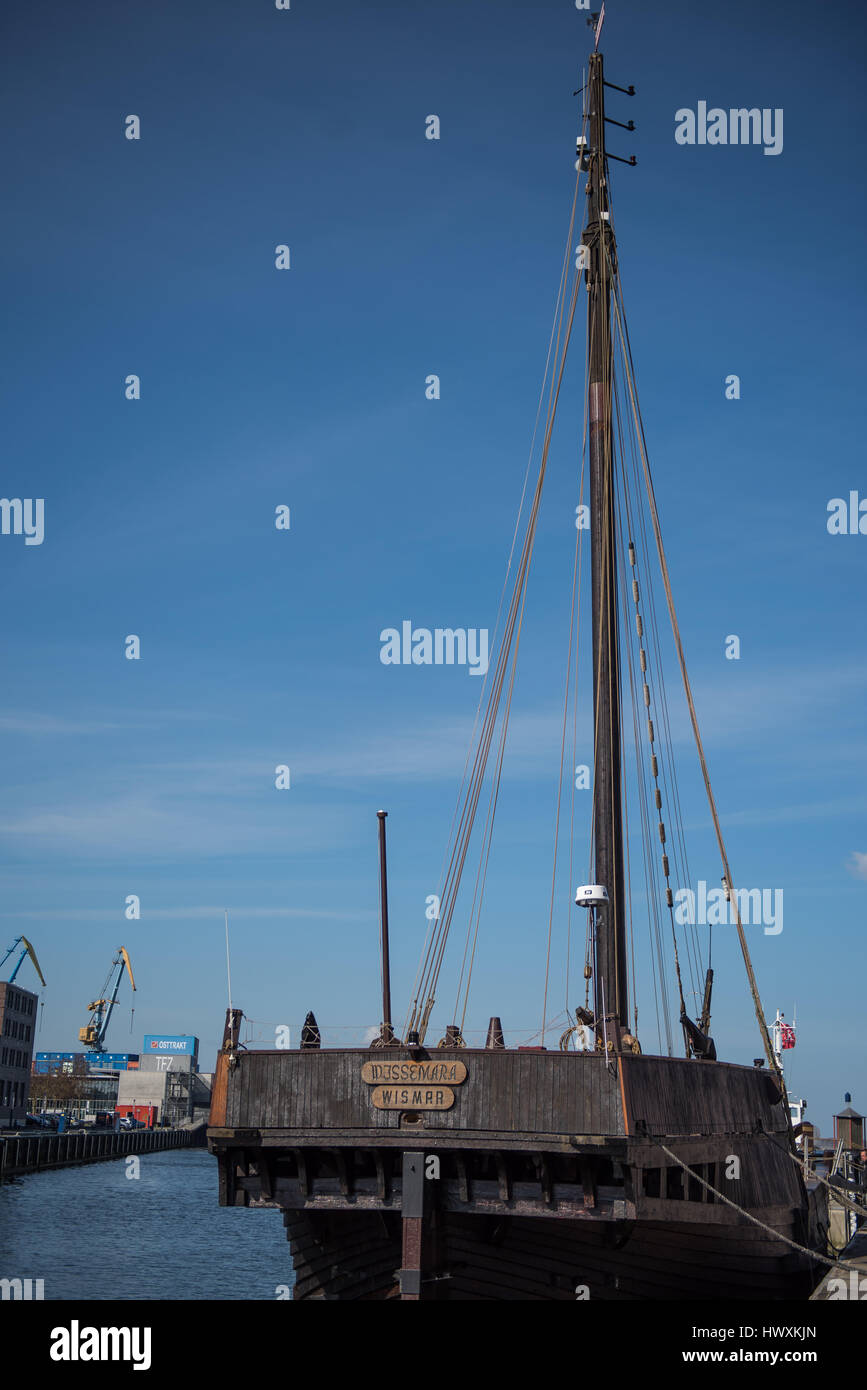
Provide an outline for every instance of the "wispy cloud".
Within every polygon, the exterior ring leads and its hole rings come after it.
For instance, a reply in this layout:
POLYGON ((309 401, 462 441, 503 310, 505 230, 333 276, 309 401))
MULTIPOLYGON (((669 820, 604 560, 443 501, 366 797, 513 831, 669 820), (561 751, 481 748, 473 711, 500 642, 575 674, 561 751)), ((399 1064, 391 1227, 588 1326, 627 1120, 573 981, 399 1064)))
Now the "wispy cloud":
POLYGON ((102 732, 130 727, 129 723, 124 724, 101 720, 75 720, 49 715, 8 712, 0 714, 0 730, 14 733, 63 735, 68 734, 76 735, 102 732))
MULTIPOLYGON (((706 671, 692 679, 697 715, 703 739, 710 745, 718 743, 746 742, 754 737, 815 725, 834 709, 852 704, 853 699, 867 690, 867 667, 863 664, 811 670, 801 669, 794 680, 790 665, 770 657, 762 672, 752 672, 735 663, 725 663, 724 674, 713 680, 706 671)), ((672 713, 672 736, 676 743, 693 739, 676 670, 665 680, 670 693, 676 686, 677 702, 672 713)))
POLYGON ((859 878, 867 880, 867 853, 854 851, 847 865, 850 873, 859 878))
MULTIPOLYGON (((799 803, 773 807, 760 807, 723 813, 722 818, 726 825, 769 825, 806 822, 817 822, 845 815, 862 814, 867 810, 867 796, 863 795, 823 802, 815 802, 807 798, 799 803)), ((696 828, 692 825, 685 828, 696 828)))
POLYGON ((197 709, 192 711, 174 710, 123 711, 122 717, 108 716, 79 719, 53 714, 9 710, 0 712, 0 732, 21 733, 37 735, 71 735, 98 734, 111 731, 157 729, 170 722, 193 721, 198 724, 207 719, 222 717, 197 709))
MULTIPOLYGON (((344 746, 301 752, 294 761, 299 775, 333 779, 375 777, 411 777, 426 781, 459 780, 464 771, 473 728, 472 716, 464 720, 420 720, 416 727, 399 729, 364 739, 348 740, 344 746)), ((558 756, 563 714, 552 708, 526 712, 515 711, 510 720, 507 747, 507 763, 511 775, 533 775, 552 771, 556 765, 551 759, 558 756)))
MULTIPOLYGON (((466 762, 473 728, 473 714, 463 719, 421 718, 413 726, 392 727, 386 732, 344 728, 341 742, 332 737, 320 743, 284 740, 280 752, 291 766, 292 786, 300 791, 316 786, 320 782, 356 782, 363 779, 410 778, 428 782, 460 779, 466 762)), ((164 787, 189 785, 221 795, 258 790, 264 778, 272 778, 277 759, 272 749, 270 754, 174 761, 153 765, 148 769, 164 787)), ((506 757, 511 775, 549 775, 555 769, 560 747, 562 712, 553 707, 512 714, 509 731, 506 757)), ((579 724, 579 737, 590 735, 589 713, 579 724)), ((567 739, 571 737, 571 715, 567 739)))
MULTIPOLYGON (((215 755, 136 763, 106 754, 99 765, 89 758, 58 785, 52 773, 24 764, 18 779, 8 775, 0 809, 0 830, 20 854, 99 857, 108 862, 128 857, 175 861, 187 857, 249 857, 329 852, 356 841, 361 832, 357 800, 389 780, 410 780, 419 785, 450 784, 456 794, 463 775, 473 728, 474 708, 464 717, 431 715, 385 728, 369 713, 367 727, 342 726, 338 734, 320 729, 308 736, 282 735, 266 747, 261 734, 254 749, 231 738, 210 739, 215 755), (286 761, 291 766, 292 790, 274 789, 275 764, 286 761)), ((725 679, 695 681, 700 724, 710 747, 807 726, 834 729, 833 709, 852 706, 854 696, 867 686, 867 666, 843 664, 839 669, 801 672, 795 682, 783 667, 759 674, 725 672, 725 679)), ((560 754, 562 711, 553 704, 512 711, 505 768, 509 779, 555 778, 560 754)), ((52 735, 110 731, 139 722, 189 719, 189 712, 136 710, 81 720, 47 713, 28 715, 10 711, 0 714, 0 732, 52 735)), ((864 797, 851 795, 822 803, 800 801, 777 807, 750 807, 724 813, 727 824, 776 824, 823 819, 864 811, 864 797)), ((672 732, 676 746, 692 740, 685 714, 676 713, 672 699, 672 732)), ((579 711, 579 747, 586 750, 593 741, 588 707, 579 711)), ((867 877, 857 853, 848 867, 856 877, 867 877)), ((571 746, 571 714, 566 746, 571 746)))
MULTIPOLYGON (((221 932, 224 928, 224 913, 228 907, 230 923, 250 919, 318 919, 348 921, 367 921, 376 916, 375 911, 335 911, 316 908, 290 907, 263 907, 233 906, 229 903, 218 906, 195 906, 167 907, 143 910, 142 918, 161 920, 211 920, 221 932)), ((0 913, 0 920, 19 919, 54 921, 86 921, 101 920, 117 922, 119 910, 106 908, 76 909, 35 909, 0 913)))
POLYGON ((33 810, 17 815, 6 814, 0 822, 0 832, 16 842, 16 849, 112 859, 176 859, 188 856, 225 858, 269 854, 292 856, 336 848, 353 835, 352 812, 342 805, 312 806, 291 803, 291 791, 282 793, 272 789, 267 794, 274 800, 258 806, 214 799, 188 787, 182 800, 179 793, 97 801, 72 798, 63 808, 49 811, 33 810))
MULTIPOLYGON (((464 720, 435 718, 386 732, 343 729, 340 742, 333 738, 310 744, 287 737, 278 748, 246 750, 235 756, 186 758, 138 764, 132 772, 128 761, 108 757, 58 785, 43 775, 7 782, 0 807, 0 832, 21 851, 120 858, 236 857, 278 853, 288 855, 334 850, 362 834, 358 810, 350 802, 353 791, 396 779, 411 779, 420 785, 447 782, 457 791, 465 768, 473 716, 464 720), (292 789, 279 792, 274 785, 276 764, 285 761, 291 768, 292 789)), ((561 717, 554 708, 518 715, 511 720, 509 774, 514 777, 551 776, 558 762, 561 717)))

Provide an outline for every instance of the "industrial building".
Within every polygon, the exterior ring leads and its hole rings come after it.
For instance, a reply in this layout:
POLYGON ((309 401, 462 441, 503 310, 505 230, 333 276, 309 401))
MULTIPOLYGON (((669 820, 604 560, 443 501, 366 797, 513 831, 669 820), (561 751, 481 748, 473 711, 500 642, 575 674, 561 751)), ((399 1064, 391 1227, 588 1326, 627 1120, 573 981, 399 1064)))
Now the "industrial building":
POLYGON ((204 1113, 210 1102, 210 1076, 204 1077, 198 1071, 199 1040, 191 1035, 145 1035, 142 1053, 72 1052, 38 1052, 32 1070, 39 1075, 73 1076, 80 1079, 75 1096, 47 1102, 46 1110, 65 1112, 72 1120, 88 1123, 99 1113, 109 1111, 131 1116, 148 1124, 178 1124, 204 1113))
POLYGON ((105 1071, 116 1071, 139 1068, 139 1054, 127 1053, 53 1052, 37 1052, 32 1069, 35 1074, 57 1074, 82 1075, 105 1071))
MULTIPOLYGON (((128 1053, 74 1052, 56 1052, 37 1052, 32 1067, 34 1077, 51 1076, 76 1077, 79 1083, 73 1096, 50 1096, 34 1101, 34 1108, 54 1113, 59 1111, 68 1115, 72 1121, 91 1122, 97 1114, 114 1111, 117 1102, 118 1074, 129 1069, 136 1070, 139 1065, 139 1054, 128 1053)), ((33 1088, 38 1097, 40 1089, 38 1085, 33 1088)))
POLYGON ((198 1039, 190 1035, 145 1035, 138 1071, 119 1075, 117 1107, 121 1114, 130 1114, 140 1119, 177 1124, 194 1117, 195 1110, 209 1104, 210 1086, 198 1073, 198 1039))
POLYGON ((175 1069, 161 1072, 143 1070, 136 1073, 120 1073, 116 1108, 121 1115, 127 1114, 145 1122, 177 1125, 196 1118, 196 1110, 206 1110, 210 1102, 210 1078, 196 1072, 175 1069))
POLYGON ((0 961, 0 969, 10 957, 19 954, 8 982, 0 982, 0 1127, 18 1127, 31 1109, 31 1091, 36 1098, 34 1108, 85 1123, 116 1113, 132 1115, 148 1124, 177 1124, 204 1114, 210 1102, 210 1078, 198 1073, 199 1039, 191 1035, 147 1034, 140 1053, 105 1051, 105 1044, 111 1019, 125 973, 133 992, 136 988, 129 954, 122 945, 116 952, 101 990, 88 1006, 88 1020, 77 1036, 85 1051, 46 1051, 33 1054, 38 995, 14 985, 15 977, 28 955, 43 985, 45 981, 31 942, 19 935, 0 961))
POLYGON ((13 1127, 23 1122, 28 1109, 31 1067, 38 1000, 38 995, 9 982, 0 982, 0 1127, 13 1127))

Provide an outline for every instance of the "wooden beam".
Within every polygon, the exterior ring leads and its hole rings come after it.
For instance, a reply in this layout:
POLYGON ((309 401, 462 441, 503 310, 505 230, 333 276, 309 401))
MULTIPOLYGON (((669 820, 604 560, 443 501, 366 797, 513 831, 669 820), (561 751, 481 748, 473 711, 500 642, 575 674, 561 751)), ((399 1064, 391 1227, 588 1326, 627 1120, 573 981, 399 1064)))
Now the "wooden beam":
POLYGON ((260 1151, 258 1158, 258 1169, 260 1186, 263 1196, 269 1201, 273 1199, 274 1191, 274 1180, 276 1157, 267 1151, 260 1151))
POLYGON ((388 1183, 383 1155, 380 1150, 374 1150, 373 1154, 376 1171, 377 1189, 377 1194, 383 1202, 388 1198, 388 1183))
POLYGON ((459 1153, 455 1155, 458 1178, 458 1185, 460 1198, 462 1202, 469 1203, 471 1194, 470 1181, 466 1160, 463 1153, 459 1153))
POLYGON ((405 1152, 403 1156, 401 1199, 402 1223, 402 1265, 398 1273, 400 1288, 400 1300, 405 1301, 420 1301, 422 1288, 425 1200, 424 1154, 419 1152, 405 1152))
POLYGON ((303 1194, 308 1199, 311 1195, 311 1187, 306 1155, 302 1149, 293 1147, 292 1151, 296 1160, 299 1180, 303 1194))
POLYGON ((546 1159, 543 1153, 537 1156, 538 1162, 540 1184, 544 1201, 550 1205, 553 1193, 551 1173, 546 1159))
POLYGON ((594 1209, 597 1205, 597 1196, 595 1166, 582 1157, 579 1163, 583 1193, 583 1203, 585 1208, 594 1209))
POLYGON ((345 1196, 351 1195, 351 1179, 345 1151, 339 1148, 337 1149, 329 1149, 329 1153, 333 1155, 336 1164, 341 1193, 345 1196))
POLYGON ((498 1187, 501 1200, 508 1202, 511 1198, 511 1182, 505 1155, 498 1150, 495 1155, 498 1179, 498 1187))

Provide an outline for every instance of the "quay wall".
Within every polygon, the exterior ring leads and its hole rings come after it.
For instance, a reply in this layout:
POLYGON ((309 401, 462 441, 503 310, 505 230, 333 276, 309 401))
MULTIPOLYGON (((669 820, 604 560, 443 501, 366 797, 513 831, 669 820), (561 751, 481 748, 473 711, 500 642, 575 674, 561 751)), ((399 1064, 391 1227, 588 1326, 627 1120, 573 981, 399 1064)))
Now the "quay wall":
POLYGON ((42 1134, 24 1134, 0 1138, 0 1184, 9 1179, 28 1173, 81 1164, 118 1159, 129 1155, 200 1146, 204 1143, 204 1125, 193 1128, 175 1130, 165 1129, 89 1133, 85 1131, 42 1134))

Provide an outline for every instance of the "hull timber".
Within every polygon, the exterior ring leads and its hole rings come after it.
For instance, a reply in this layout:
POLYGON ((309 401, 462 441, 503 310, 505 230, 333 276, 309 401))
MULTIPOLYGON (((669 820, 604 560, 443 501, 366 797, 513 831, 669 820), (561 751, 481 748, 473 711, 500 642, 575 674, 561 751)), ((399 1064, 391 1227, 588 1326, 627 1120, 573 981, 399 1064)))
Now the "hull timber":
MULTIPOLYGON (((792 1251, 780 1258, 780 1243, 741 1227, 704 1226, 699 1222, 617 1222, 608 1230, 594 1229, 579 1221, 460 1216, 450 1214, 436 1221, 432 1235, 439 1245, 438 1260, 422 1278, 422 1298, 437 1301, 485 1300, 575 1301, 583 1287, 591 1301, 712 1299, 753 1300, 807 1298, 815 1281, 798 1274, 792 1251)), ((402 1256, 398 1218, 387 1233, 384 1222, 374 1217, 288 1212, 284 1214, 296 1278, 293 1297, 299 1300, 382 1300, 401 1297, 396 1272, 402 1256)))
POLYGON ((790 1157, 788 1120, 783 1099, 769 1071, 730 1064, 645 1056, 525 1051, 438 1050, 429 1053, 393 1048, 232 1053, 219 1057, 208 1144, 219 1160, 221 1204, 282 1209, 295 1269, 297 1299, 574 1300, 583 1285, 591 1299, 806 1298, 820 1275, 815 1264, 774 1237, 775 1232, 811 1246, 808 1200, 798 1168, 790 1157), (468 1073, 447 1110, 377 1109, 361 1070, 366 1062, 415 1062, 420 1056, 436 1063, 463 1062, 468 1073), (716 1199, 662 1151, 661 1142, 742 1211, 716 1199), (742 1210, 764 1222, 769 1231, 749 1223, 742 1210))

